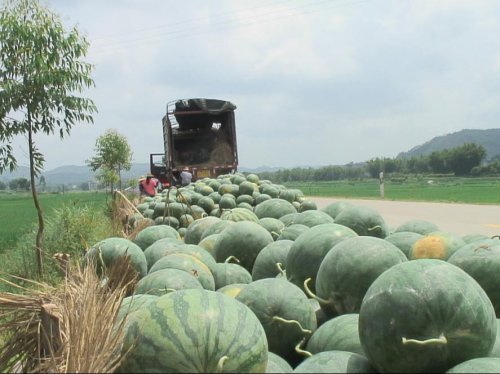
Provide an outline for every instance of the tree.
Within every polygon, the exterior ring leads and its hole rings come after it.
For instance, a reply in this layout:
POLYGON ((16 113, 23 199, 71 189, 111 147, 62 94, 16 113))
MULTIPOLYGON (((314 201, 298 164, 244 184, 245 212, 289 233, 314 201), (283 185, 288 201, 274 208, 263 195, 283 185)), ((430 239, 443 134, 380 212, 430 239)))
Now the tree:
POLYGON ((7 184, 5 182, 1 181, 0 182, 0 190, 6 190, 7 188, 7 184))
POLYGON ((9 189, 12 190, 26 190, 26 191, 30 189, 30 182, 25 178, 18 178, 10 180, 9 185, 9 189))
POLYGON ((450 169, 453 171, 456 176, 460 176, 469 175, 471 171, 475 166, 479 166, 486 156, 486 151, 484 147, 480 145, 473 143, 467 143, 459 147, 454 148, 449 151, 448 161, 450 169))
POLYGON ((76 28, 66 31, 58 15, 40 5, 37 0, 8 0, 0 12, 0 173, 8 168, 12 171, 16 168, 17 162, 11 145, 13 137, 21 134, 26 136, 28 140, 29 159, 32 194, 38 217, 38 229, 36 240, 37 263, 39 276, 43 276, 43 247, 44 225, 43 211, 38 199, 35 184, 35 177, 43 170, 44 158, 35 143, 35 135, 39 133, 50 135, 57 133, 61 139, 68 135, 74 124, 81 122, 92 122, 96 108, 92 100, 78 96, 83 89, 95 85, 91 77, 92 66, 80 59, 86 55, 89 44, 76 28))
POLYGON ((86 161, 92 171, 96 171, 100 169, 99 179, 107 185, 111 185, 111 189, 113 189, 113 184, 117 182, 119 183, 119 187, 121 190, 121 170, 131 170, 132 152, 126 137, 120 134, 115 130, 111 129, 106 131, 105 134, 97 138, 95 146, 96 155, 91 159, 86 161), (115 176, 112 175, 114 172, 115 176))

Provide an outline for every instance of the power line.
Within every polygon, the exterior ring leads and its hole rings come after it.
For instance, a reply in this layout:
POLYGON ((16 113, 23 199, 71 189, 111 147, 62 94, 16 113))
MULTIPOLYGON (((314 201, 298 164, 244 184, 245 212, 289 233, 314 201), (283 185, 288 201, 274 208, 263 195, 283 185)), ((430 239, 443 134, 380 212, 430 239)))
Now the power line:
MULTIPOLYGON (((199 25, 186 30, 184 29, 171 30, 148 37, 125 40, 120 42, 113 43, 105 47, 95 50, 94 53, 113 52, 120 49, 138 45, 154 44, 159 42, 191 37, 212 32, 230 29, 234 29, 267 22, 272 22, 298 16, 307 15, 322 11, 356 5, 368 2, 368 0, 359 0, 357 1, 347 0, 342 3, 338 0, 332 6, 321 7, 321 5, 327 4, 332 4, 332 0, 321 0, 314 2, 309 2, 304 5, 300 5, 292 8, 288 8, 286 13, 281 10, 275 10, 264 13, 257 16, 251 15, 242 18, 225 20, 214 23, 208 26, 199 25), (277 13, 281 14, 277 16, 268 17, 277 13), (306 9, 316 6, 316 8, 306 9), (247 22, 239 23, 243 20, 247 22)), ((234 14, 239 12, 225 12, 228 14, 234 14)))

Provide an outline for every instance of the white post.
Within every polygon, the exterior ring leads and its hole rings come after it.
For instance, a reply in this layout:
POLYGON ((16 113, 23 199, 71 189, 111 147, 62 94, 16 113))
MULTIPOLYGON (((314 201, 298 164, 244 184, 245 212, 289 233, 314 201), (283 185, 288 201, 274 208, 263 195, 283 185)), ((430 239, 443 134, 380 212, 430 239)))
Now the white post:
POLYGON ((380 196, 383 200, 384 196, 384 185, 383 172, 380 172, 379 174, 380 190, 380 196))

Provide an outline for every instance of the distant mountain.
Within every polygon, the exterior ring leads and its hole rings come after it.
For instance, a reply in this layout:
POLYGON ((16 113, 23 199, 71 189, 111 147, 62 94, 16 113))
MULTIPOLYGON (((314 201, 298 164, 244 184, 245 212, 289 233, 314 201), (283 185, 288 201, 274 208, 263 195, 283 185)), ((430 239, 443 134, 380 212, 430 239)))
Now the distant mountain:
MULTIPOLYGON (((406 152, 401 152, 396 158, 406 158, 417 157, 423 155, 427 155, 435 151, 439 151, 460 146, 466 143, 475 143, 483 146, 487 151, 487 161, 500 154, 500 129, 494 129, 478 130, 466 129, 454 133, 436 137, 425 143, 415 147, 406 152)), ((52 185, 71 184, 77 185, 95 180, 95 174, 86 166, 69 165, 42 172, 48 186, 52 185)), ((122 180, 125 181, 136 178, 149 172, 149 163, 134 163, 129 171, 122 171, 122 180)), ((13 173, 7 172, 0 175, 0 180, 6 182, 13 179, 20 178, 29 178, 29 168, 24 166, 19 166, 13 173)), ((285 168, 279 167, 262 166, 255 168, 249 168, 241 166, 237 169, 242 172, 251 173, 273 172, 285 168)), ((296 167, 307 168, 307 166, 298 166, 296 167)))
POLYGON ((487 152, 486 159, 489 160, 498 155, 500 155, 500 128, 498 129, 488 129, 482 130, 470 129, 466 129, 453 133, 436 137, 421 145, 415 147, 408 151, 398 154, 397 158, 410 158, 424 155, 428 155, 435 151, 453 148, 461 146, 466 143, 474 143, 483 146, 487 152))

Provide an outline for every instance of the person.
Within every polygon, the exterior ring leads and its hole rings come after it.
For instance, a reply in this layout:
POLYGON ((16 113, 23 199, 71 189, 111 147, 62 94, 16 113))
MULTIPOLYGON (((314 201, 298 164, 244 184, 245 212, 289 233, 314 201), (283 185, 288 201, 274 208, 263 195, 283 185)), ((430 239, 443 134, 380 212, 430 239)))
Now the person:
POLYGON ((152 174, 147 174, 146 178, 141 181, 139 186, 141 194, 142 195, 153 197, 156 195, 156 188, 158 184, 158 182, 155 178, 154 179, 152 174))
POLYGON ((188 168, 186 167, 185 166, 180 174, 181 182, 182 187, 183 186, 186 186, 190 184, 192 179, 192 175, 188 168))

